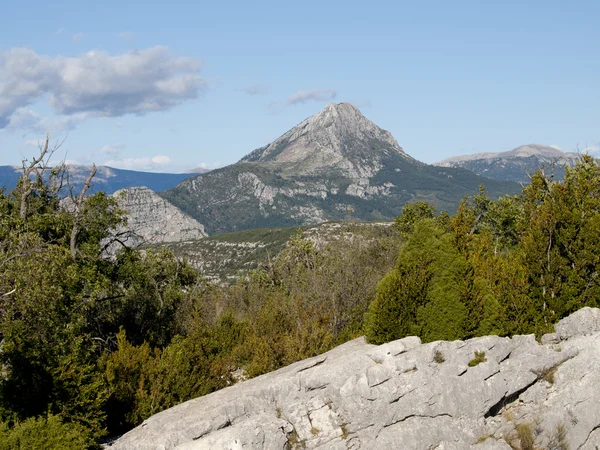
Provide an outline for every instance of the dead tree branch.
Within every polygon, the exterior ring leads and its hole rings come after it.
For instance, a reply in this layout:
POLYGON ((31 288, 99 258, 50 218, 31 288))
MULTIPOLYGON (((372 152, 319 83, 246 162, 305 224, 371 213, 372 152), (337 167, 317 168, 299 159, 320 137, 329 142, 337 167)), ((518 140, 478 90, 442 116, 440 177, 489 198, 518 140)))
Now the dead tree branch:
POLYGON ((73 225, 70 237, 70 250, 72 258, 76 260, 77 250, 77 239, 80 229, 82 213, 82 208, 87 190, 90 188, 92 180, 97 172, 97 168, 94 163, 90 172, 76 200, 71 194, 71 198, 74 202, 73 207, 73 225))

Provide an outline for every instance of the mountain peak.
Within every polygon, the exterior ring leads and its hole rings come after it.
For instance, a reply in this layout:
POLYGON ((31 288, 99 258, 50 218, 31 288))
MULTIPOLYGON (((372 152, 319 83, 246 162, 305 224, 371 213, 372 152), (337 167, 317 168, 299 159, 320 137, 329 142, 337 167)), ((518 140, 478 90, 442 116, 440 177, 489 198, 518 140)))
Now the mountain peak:
POLYGON ((368 119, 353 105, 346 102, 340 103, 329 103, 318 113, 308 118, 268 145, 254 151, 242 159, 243 162, 266 162, 284 165, 298 173, 309 174, 324 168, 336 167, 346 173, 355 172, 362 173, 367 165, 376 166, 384 156, 394 155, 409 158, 388 130, 383 130, 368 119))
POLYGON ((355 112, 362 115, 357 107, 351 103, 347 102, 339 102, 341 103, 329 102, 323 109, 319 114, 333 112, 338 114, 342 114, 350 112, 355 112))

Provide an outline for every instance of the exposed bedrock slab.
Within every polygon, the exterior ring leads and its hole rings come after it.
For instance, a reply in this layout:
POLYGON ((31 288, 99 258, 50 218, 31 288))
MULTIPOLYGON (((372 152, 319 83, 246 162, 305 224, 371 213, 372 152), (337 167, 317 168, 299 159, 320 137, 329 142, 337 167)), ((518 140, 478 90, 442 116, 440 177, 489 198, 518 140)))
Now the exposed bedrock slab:
POLYGON ((584 308, 558 324, 553 337, 548 336, 541 345, 532 335, 507 338, 488 336, 465 341, 422 343, 418 338, 410 337, 379 346, 370 345, 360 338, 340 346, 320 356, 299 362, 279 370, 187 402, 157 414, 113 443, 111 449, 274 449, 296 448, 319 449, 464 449, 491 450, 510 449, 509 443, 518 448, 517 426, 530 432, 539 448, 561 448, 558 444, 567 442, 570 449, 594 449, 600 445, 600 343, 599 309, 584 308), (485 352, 485 361, 475 366, 469 364, 476 352, 485 352))

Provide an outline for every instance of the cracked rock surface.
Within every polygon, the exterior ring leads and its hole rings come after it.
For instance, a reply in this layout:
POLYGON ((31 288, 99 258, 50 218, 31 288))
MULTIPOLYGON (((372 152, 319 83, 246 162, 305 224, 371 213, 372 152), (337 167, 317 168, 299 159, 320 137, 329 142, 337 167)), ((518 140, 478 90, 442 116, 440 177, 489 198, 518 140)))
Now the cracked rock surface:
POLYGON ((594 450, 600 444, 600 309, 584 308, 557 324, 555 335, 547 335, 541 344, 531 335, 508 338, 491 336, 451 342, 441 341, 423 344, 414 336, 378 346, 367 344, 361 337, 321 355, 184 403, 155 415, 113 443, 109 449, 384 449, 507 450, 519 447, 519 429, 531 434, 538 448, 594 450), (475 352, 484 353, 483 361, 475 365, 475 352))

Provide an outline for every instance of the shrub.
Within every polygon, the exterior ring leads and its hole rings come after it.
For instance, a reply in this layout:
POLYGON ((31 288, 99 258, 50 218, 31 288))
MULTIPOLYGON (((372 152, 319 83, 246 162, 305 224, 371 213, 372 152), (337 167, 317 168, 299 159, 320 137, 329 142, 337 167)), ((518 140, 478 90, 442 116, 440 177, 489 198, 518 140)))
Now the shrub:
POLYGON ((475 351, 474 355, 475 355, 473 359, 469 361, 468 366, 470 367, 474 367, 480 364, 481 363, 488 361, 487 360, 485 352, 475 351))
POLYGON ((58 416, 50 415, 46 417, 30 418, 10 428, 4 423, 0 423, 0 450, 38 450, 36 449, 69 450, 94 449, 98 448, 94 443, 89 431, 82 425, 74 423, 63 423, 58 416))

